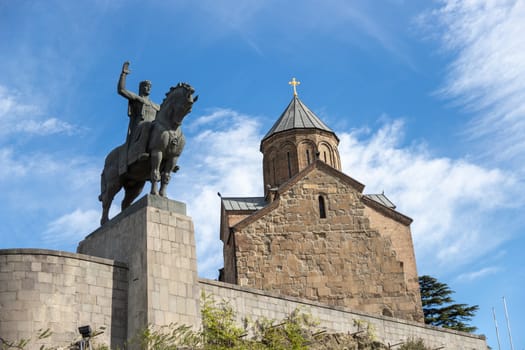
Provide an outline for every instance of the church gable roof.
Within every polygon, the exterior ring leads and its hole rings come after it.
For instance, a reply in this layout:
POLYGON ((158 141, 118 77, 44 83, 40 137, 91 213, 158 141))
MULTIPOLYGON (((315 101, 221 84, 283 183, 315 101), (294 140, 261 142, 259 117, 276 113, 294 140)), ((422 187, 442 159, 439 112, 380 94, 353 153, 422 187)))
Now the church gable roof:
POLYGON ((363 192, 365 185, 356 180, 340 171, 330 166, 324 162, 320 160, 316 160, 311 164, 307 167, 294 176, 288 181, 281 185, 278 191, 280 193, 286 191, 309 173, 315 169, 319 169, 332 175, 340 179, 348 184, 357 191, 361 193, 363 192))
POLYGON ((300 100, 297 95, 294 95, 291 101, 279 118, 268 132, 263 138, 262 141, 263 141, 275 134, 281 132, 294 129, 317 129, 329 132, 335 135, 336 134, 300 100))
POLYGON ((392 209, 396 209, 396 205, 387 198, 384 193, 380 193, 382 194, 365 194, 365 196, 374 201, 388 208, 392 209))
POLYGON ((411 224, 413 220, 409 217, 395 210, 396 206, 383 195, 364 195, 361 199, 364 204, 368 207, 377 211, 388 217, 397 221, 407 226, 411 224), (389 201, 393 205, 387 205, 389 201), (385 202, 384 200, 385 198, 388 202, 385 202))
MULTIPOLYGON (((241 229, 253 222, 264 216, 270 211, 278 207, 279 199, 269 202, 263 197, 233 197, 227 198, 225 197, 221 199, 227 212, 240 210, 245 211, 252 211, 253 213, 235 225, 234 228, 241 229)), ((365 186, 356 180, 349 176, 319 160, 317 160, 304 169, 278 188, 277 191, 280 194, 284 193, 310 173, 316 169, 320 170, 338 178, 360 193, 362 193, 365 186)), ((403 224, 409 225, 413 220, 395 210, 396 206, 383 194, 369 194, 361 197, 364 204, 403 224)))
POLYGON ((221 197, 222 203, 226 211, 255 211, 264 208, 268 204, 264 197, 221 197))
MULTIPOLYGON (((300 181, 310 173, 316 169, 320 169, 320 170, 338 178, 360 193, 362 193, 365 186, 356 180, 339 171, 320 160, 317 160, 291 178, 277 189, 277 193, 280 194, 284 193, 300 181)), ((279 200, 277 199, 271 202, 266 202, 266 206, 263 207, 233 226, 234 229, 241 229, 253 222, 264 216, 269 212, 279 206, 279 200)))

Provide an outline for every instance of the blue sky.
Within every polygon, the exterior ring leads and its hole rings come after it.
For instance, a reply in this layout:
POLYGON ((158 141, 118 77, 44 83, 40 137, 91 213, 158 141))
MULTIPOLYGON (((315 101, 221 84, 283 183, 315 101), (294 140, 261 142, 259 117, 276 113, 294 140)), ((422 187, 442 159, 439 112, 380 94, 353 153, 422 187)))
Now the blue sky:
POLYGON ((106 153, 124 141, 127 127, 126 102, 115 90, 123 61, 131 61, 127 89, 137 91, 140 80, 152 80, 152 99, 159 103, 170 86, 182 81, 192 83, 200 97, 183 126, 188 142, 168 191, 170 198, 186 202, 195 225, 200 276, 215 279, 222 264, 222 247, 218 232, 220 204, 217 191, 226 196, 258 196, 263 193, 260 141, 293 97, 288 81, 297 77, 299 98, 339 135, 343 171, 366 185, 365 193, 385 192, 401 212, 415 219, 412 225, 419 274, 430 274, 453 288, 456 301, 481 306, 473 322, 495 350, 497 346, 491 307, 495 307, 503 348, 509 348, 501 296, 506 297, 516 350, 525 347, 524 256, 525 86, 525 1, 421 1, 417 0, 351 1, 210 1, 21 1, 0 0, 0 189, 1 209, 0 248, 30 247, 75 251, 78 241, 98 226, 100 212, 99 177, 106 153))

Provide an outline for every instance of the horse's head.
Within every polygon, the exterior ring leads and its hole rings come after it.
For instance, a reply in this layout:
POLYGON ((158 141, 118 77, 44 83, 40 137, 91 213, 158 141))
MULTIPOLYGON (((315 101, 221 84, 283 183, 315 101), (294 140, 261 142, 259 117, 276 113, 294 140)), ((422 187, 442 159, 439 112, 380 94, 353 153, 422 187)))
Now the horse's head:
POLYGON ((195 91, 193 87, 186 83, 178 83, 175 87, 171 87, 161 105, 156 119, 167 122, 171 125, 180 125, 185 116, 191 111, 194 102, 198 101, 198 96, 192 96, 195 91))

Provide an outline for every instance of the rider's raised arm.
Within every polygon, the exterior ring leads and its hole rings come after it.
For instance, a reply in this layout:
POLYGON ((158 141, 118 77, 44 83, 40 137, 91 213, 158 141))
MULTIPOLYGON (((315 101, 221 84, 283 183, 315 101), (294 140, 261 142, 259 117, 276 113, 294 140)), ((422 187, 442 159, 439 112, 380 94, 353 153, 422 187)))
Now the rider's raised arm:
POLYGON ((129 66, 129 62, 126 61, 123 65, 121 74, 120 75, 117 87, 117 92, 122 96, 130 100, 138 99, 138 95, 135 94, 125 88, 126 82, 126 76, 130 73, 129 66))

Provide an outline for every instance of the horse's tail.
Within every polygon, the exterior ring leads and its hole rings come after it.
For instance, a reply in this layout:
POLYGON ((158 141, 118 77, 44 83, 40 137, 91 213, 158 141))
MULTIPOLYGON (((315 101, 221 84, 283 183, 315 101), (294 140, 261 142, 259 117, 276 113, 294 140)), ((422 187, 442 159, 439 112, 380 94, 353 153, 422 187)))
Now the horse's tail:
POLYGON ((101 191, 99 197, 98 195, 98 200, 101 202, 103 202, 103 195, 106 193, 107 185, 105 177, 105 170, 103 170, 101 174, 100 184, 101 188, 101 191))

